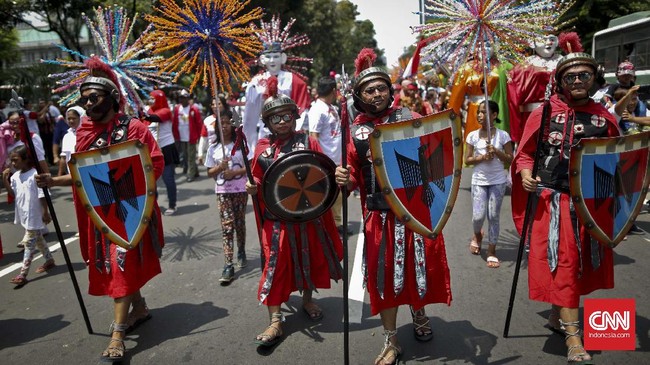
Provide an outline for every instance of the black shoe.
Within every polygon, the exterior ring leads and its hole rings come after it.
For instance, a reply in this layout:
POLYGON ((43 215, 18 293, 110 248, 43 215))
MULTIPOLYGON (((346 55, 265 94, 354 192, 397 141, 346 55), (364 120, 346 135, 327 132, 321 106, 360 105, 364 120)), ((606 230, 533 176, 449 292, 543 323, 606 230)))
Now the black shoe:
POLYGON ((247 266, 247 260, 245 252, 241 252, 239 253, 238 254, 238 258, 237 265, 239 268, 243 268, 247 266))
POLYGON ((628 232, 628 235, 640 235, 645 234, 645 231, 641 229, 635 224, 634 223, 628 232))
POLYGON ((233 281, 234 277, 234 267, 231 265, 227 265, 223 270, 221 278, 219 280, 222 284, 223 285, 227 285, 233 281))

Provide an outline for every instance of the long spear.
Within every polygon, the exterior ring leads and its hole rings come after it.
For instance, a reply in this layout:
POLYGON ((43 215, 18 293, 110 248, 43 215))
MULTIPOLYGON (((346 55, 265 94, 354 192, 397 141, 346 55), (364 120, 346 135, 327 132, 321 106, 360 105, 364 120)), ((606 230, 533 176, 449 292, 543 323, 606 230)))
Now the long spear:
MULTIPOLYGON (((348 190, 346 185, 340 186, 342 197, 342 222, 343 228, 342 232, 343 254, 343 304, 344 326, 344 364, 349 365, 349 316, 348 289, 349 285, 348 274, 349 270, 348 259, 348 203, 347 199, 348 195, 348 190)), ((347 97, 349 81, 343 64, 342 67, 341 92, 341 166, 347 169, 347 146, 349 131, 349 117, 347 109, 347 97)))
MULTIPOLYGON (((239 126, 236 130, 236 135, 237 137, 231 152, 233 156, 236 152, 237 148, 239 148, 243 157, 244 165, 249 183, 253 185, 255 184, 250 164, 247 157, 249 153, 249 150, 245 135, 243 132, 243 127, 239 126)), ((264 269, 265 263, 265 258, 262 243, 262 230, 264 219, 258 200, 253 196, 252 202, 256 218, 256 230, 258 234, 258 239, 260 247, 260 257, 262 270, 264 269)))
MULTIPOLYGON (((93 334, 92 328, 76 277, 63 237, 49 191, 46 187, 42 188, 55 229, 66 263, 81 310, 89 334, 93 334)), ((19 96, 15 90, 12 90, 12 97, 10 101, 10 106, 18 110, 20 116, 21 130, 28 145, 31 158, 34 163, 37 174, 45 173, 40 166, 32 138, 28 128, 26 120, 24 117, 24 106, 23 99, 19 96)))
MULTIPOLYGON (((531 216, 533 207, 537 198, 535 193, 529 192, 527 195, 527 201, 524 218, 518 250, 516 263, 510 295, 503 335, 504 339, 508 337, 510 324, 517 287, 523 253, 526 241, 529 236, 529 225, 532 225, 532 218, 531 216)), ((550 99, 552 84, 552 78, 546 87, 544 104, 542 114, 542 118, 537 138, 537 150, 536 148, 532 172, 532 177, 536 178, 539 167, 539 160, 541 156, 541 148, 544 138, 546 124, 550 114, 550 99)))

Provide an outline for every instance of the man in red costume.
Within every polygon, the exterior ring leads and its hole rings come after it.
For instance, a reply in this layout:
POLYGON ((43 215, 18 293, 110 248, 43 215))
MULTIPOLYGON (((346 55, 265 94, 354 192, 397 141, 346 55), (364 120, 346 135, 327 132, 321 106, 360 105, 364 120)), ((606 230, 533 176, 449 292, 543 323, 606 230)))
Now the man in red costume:
POLYGON ((408 304, 411 308, 415 338, 420 341, 430 341, 433 336, 429 320, 425 312, 424 305, 432 303, 451 303, 450 277, 442 233, 435 239, 428 239, 407 229, 390 209, 374 177, 373 163, 370 157, 369 137, 376 125, 420 116, 403 107, 391 107, 393 91, 389 75, 381 68, 372 66, 376 57, 371 48, 361 51, 355 63, 357 67, 353 89, 354 107, 361 112, 350 127, 350 139, 347 149, 348 166, 338 166, 335 174, 337 183, 342 186, 346 185, 349 192, 360 188, 365 244, 365 282, 370 298, 371 313, 380 315, 384 331, 384 347, 374 363, 382 365, 395 363, 402 352, 397 342, 397 312, 400 305, 408 304))
POLYGON ((534 45, 535 55, 528 57, 523 65, 517 65, 510 72, 507 87, 507 97, 509 113, 509 120, 504 120, 508 125, 503 126, 504 130, 509 131, 512 140, 515 144, 519 143, 523 131, 524 125, 531 112, 541 105, 544 99, 546 87, 550 80, 552 74, 560 57, 555 51, 558 45, 558 37, 554 35, 547 35, 541 39, 535 40, 534 45))
POLYGON ((277 92, 277 78, 271 77, 266 85, 270 96, 265 100, 262 112, 262 120, 271 132, 269 136, 258 141, 252 162, 253 185, 248 182, 246 188, 247 192, 260 202, 262 217, 257 216, 258 222, 262 222, 262 246, 265 263, 260 280, 258 292, 258 300, 267 306, 271 322, 267 329, 256 337, 256 344, 265 347, 274 346, 281 338, 283 317, 280 305, 288 300, 291 293, 298 290, 302 291, 302 308, 310 320, 317 321, 323 318, 322 310, 312 299, 312 291, 318 288, 329 288, 331 279, 338 280, 343 276, 340 261, 344 251, 331 210, 326 211, 324 215, 311 221, 293 223, 281 220, 266 209, 261 194, 257 187, 272 183, 263 179, 265 173, 273 162, 283 155, 293 151, 306 150, 323 152, 317 139, 295 130, 298 108, 292 99, 277 92))
MULTIPOLYGON (((112 335, 108 346, 101 356, 101 361, 121 361, 124 357, 125 347, 123 339, 126 333, 151 317, 140 290, 148 281, 161 272, 159 259, 164 241, 162 222, 159 207, 155 201, 150 223, 139 245, 134 250, 127 250, 111 242, 94 226, 77 195, 76 189, 73 185, 80 238, 81 253, 89 269, 89 294, 100 296, 107 295, 113 298, 114 320, 111 326, 112 335)), ((76 151, 80 152, 130 140, 138 140, 148 147, 156 180, 161 176, 164 166, 164 158, 153 136, 140 120, 126 116, 122 112, 125 100, 120 90, 118 81, 113 71, 96 56, 86 61, 87 68, 91 70, 91 74, 80 86, 80 95, 79 104, 85 108, 87 117, 77 130, 76 151)), ((36 177, 39 187, 72 185, 71 175, 53 177, 47 172, 36 177)))
MULTIPOLYGON (((287 61, 287 55, 282 48, 282 44, 277 42, 263 44, 264 49, 260 57, 260 63, 266 68, 265 72, 257 75, 247 84, 246 93, 245 107, 243 119, 243 131, 250 145, 255 146, 258 140, 268 135, 269 132, 260 118, 261 113, 264 102, 264 95, 267 94, 267 82, 271 76, 275 76, 278 81, 278 92, 291 98, 296 104, 298 108, 298 117, 300 121, 311 104, 311 97, 308 92, 306 83, 296 73, 283 70, 282 67, 287 61)), ((302 122, 298 122, 298 127, 302 126, 302 122)))
POLYGON ((582 138, 615 136, 620 134, 615 120, 607 110, 589 97, 589 91, 594 81, 598 65, 590 55, 580 52, 566 54, 558 63, 555 76, 557 94, 550 98, 550 120, 542 121, 543 108, 536 108, 526 122, 519 148, 513 163, 513 178, 512 207, 514 223, 521 234, 527 197, 532 192, 538 201, 528 220, 533 227, 529 230, 527 240, 530 248, 528 261, 529 298, 553 304, 547 326, 552 330, 565 335, 568 349, 568 360, 570 364, 591 364, 591 357, 583 348, 579 324, 579 312, 580 296, 598 289, 606 289, 614 287, 612 249, 602 246, 588 235, 586 230, 577 219, 569 192, 569 150, 582 138), (532 176, 534 162, 539 164, 537 176, 532 176), (539 132, 543 133, 541 146, 537 145, 539 132), (538 161, 534 161, 538 148, 540 153, 538 161))

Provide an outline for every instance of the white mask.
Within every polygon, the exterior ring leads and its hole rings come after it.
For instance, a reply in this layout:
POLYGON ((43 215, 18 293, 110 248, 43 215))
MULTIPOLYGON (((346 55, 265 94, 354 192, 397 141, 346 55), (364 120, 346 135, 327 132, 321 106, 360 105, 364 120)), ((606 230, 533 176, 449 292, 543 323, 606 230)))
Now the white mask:
POLYGON ((558 40, 557 36, 553 35, 547 35, 539 39, 535 40, 534 47, 536 54, 543 58, 549 58, 553 56, 556 49, 558 45, 558 40))
POLYGON ((272 75, 278 75, 281 69, 283 64, 286 62, 287 58, 286 53, 272 52, 270 53, 265 53, 260 56, 260 60, 261 64, 265 66, 266 70, 272 75))

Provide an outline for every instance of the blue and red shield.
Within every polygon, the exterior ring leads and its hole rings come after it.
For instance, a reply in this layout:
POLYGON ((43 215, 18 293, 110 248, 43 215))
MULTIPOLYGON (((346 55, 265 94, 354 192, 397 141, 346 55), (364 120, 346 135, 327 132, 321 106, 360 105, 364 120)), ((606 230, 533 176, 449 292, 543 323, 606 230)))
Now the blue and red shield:
POLYGON ((136 140, 97 149, 73 154, 69 165, 77 197, 84 206, 95 227, 112 242, 127 249, 132 249, 139 243, 150 221, 155 199, 156 182, 152 163, 147 146, 136 140))
POLYGON ((370 139, 370 147, 377 180, 392 211, 411 230, 428 237, 434 238, 440 233, 451 213, 459 188, 462 165, 462 144, 460 123, 450 109, 442 112, 406 121, 379 125, 375 128, 370 139))
POLYGON ((650 132, 619 137, 583 139, 571 149, 570 164, 570 189, 573 202, 579 217, 591 236, 603 244, 614 247, 623 239, 635 220, 643 204, 650 178, 648 173, 649 157, 648 141, 650 132))

